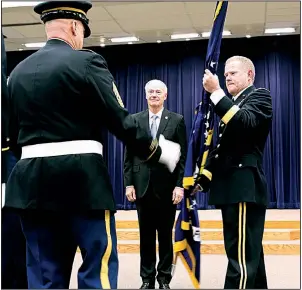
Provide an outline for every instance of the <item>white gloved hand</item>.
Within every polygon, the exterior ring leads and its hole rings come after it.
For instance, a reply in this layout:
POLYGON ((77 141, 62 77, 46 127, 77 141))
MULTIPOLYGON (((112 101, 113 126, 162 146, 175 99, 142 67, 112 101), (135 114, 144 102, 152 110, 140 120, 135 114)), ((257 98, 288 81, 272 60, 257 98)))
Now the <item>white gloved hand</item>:
POLYGON ((5 201, 5 197, 6 183, 3 183, 1 184, 2 188, 2 209, 4 207, 5 201))
POLYGON ((165 139, 164 135, 160 135, 159 140, 159 146, 161 147, 162 153, 158 162, 163 164, 167 166, 167 167, 171 173, 173 172, 180 158, 181 154, 180 150, 181 148, 179 144, 165 139))

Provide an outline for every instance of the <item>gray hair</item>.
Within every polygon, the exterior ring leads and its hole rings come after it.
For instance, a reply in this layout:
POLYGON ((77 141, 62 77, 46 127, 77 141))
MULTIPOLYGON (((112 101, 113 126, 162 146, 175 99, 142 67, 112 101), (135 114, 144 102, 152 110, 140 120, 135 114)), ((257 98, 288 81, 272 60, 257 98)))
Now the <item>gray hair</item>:
POLYGON ((154 89, 159 89, 157 88, 163 89, 166 94, 167 92, 167 87, 165 83, 159 80, 155 79, 153 79, 146 83, 145 88, 146 93, 147 93, 149 89, 153 88, 154 89))

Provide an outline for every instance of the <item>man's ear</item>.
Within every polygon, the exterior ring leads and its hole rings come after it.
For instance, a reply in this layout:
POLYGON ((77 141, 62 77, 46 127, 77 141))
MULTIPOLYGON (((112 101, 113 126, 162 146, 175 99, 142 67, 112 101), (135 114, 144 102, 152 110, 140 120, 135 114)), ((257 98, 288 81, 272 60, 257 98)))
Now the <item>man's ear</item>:
POLYGON ((250 80, 254 80, 254 75, 252 70, 249 70, 248 72, 248 76, 252 79, 250 80))
POLYGON ((72 34, 75 36, 77 36, 77 31, 78 27, 77 26, 77 22, 76 21, 72 21, 72 34))

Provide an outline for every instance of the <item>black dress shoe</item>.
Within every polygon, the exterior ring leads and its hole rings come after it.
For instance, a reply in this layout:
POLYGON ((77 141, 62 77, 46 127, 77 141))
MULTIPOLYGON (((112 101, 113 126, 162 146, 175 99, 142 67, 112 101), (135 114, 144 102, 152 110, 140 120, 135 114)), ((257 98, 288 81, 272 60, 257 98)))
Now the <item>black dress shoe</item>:
POLYGON ((143 282, 143 283, 140 288, 141 289, 155 289, 155 284, 156 283, 152 284, 149 282, 143 282))
POLYGON ((170 289, 169 284, 165 283, 159 283, 159 289, 170 289))

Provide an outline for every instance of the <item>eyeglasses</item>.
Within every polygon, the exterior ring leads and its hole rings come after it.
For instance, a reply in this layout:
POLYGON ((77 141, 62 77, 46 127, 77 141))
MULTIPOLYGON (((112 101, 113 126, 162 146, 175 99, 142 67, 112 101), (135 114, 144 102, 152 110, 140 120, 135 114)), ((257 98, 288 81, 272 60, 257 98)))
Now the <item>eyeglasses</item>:
POLYGON ((150 95, 154 94, 159 95, 160 95, 164 92, 161 90, 155 90, 151 89, 147 91, 147 94, 150 95))

